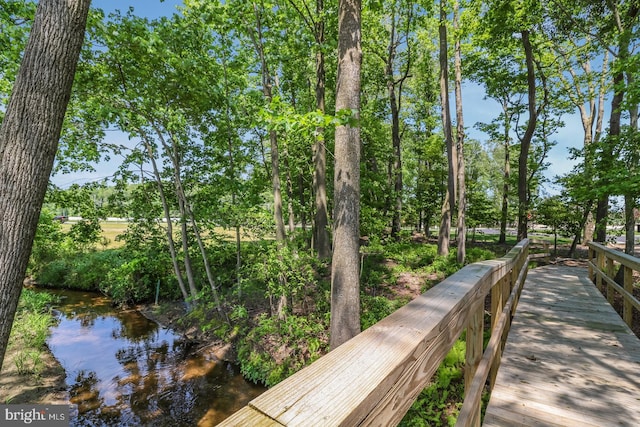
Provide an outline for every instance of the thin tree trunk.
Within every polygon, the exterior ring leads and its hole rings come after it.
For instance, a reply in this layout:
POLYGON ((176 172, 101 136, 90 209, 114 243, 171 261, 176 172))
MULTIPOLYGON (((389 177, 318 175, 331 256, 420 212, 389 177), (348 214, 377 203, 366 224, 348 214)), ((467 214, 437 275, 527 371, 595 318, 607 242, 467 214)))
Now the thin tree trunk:
MULTIPOLYGON (((180 216, 181 240, 183 255, 183 262, 191 297, 195 300, 197 297, 198 292, 195 281, 189 248, 188 238, 187 219, 183 198, 178 194, 176 194, 179 208, 180 216)), ((180 191, 177 187, 178 183, 174 183, 176 187, 176 193, 180 191)))
POLYGON ((293 187, 293 182, 291 174, 291 171, 288 160, 288 152, 286 149, 284 153, 284 164, 286 172, 286 178, 287 198, 288 224, 289 238, 292 239, 295 231, 295 215, 293 205, 294 196, 293 187))
POLYGON ((151 161, 154 178, 158 188, 159 195, 163 209, 163 211, 166 221, 166 230, 167 241, 174 270, 180 291, 181 291, 184 301, 187 302, 189 298, 189 294, 185 285, 180 267, 174 240, 173 239, 173 225, 171 221, 171 216, 170 211, 163 187, 162 181, 152 148, 148 137, 142 129, 139 129, 138 131, 144 144, 150 161, 151 161))
POLYGON ((530 34, 528 30, 523 30, 521 35, 525 56, 527 72, 528 100, 529 119, 525 133, 520 143, 518 186, 518 227, 517 236, 518 240, 526 238, 528 233, 528 220, 529 208, 528 185, 528 159, 531 143, 534 133, 537 121, 536 94, 536 80, 533 56, 533 49, 529 37, 530 34))
POLYGON ((218 291, 218 288, 212 273, 205 246, 197 223, 193 211, 187 201, 186 201, 184 193, 180 194, 183 198, 187 214, 189 218, 203 261, 207 278, 211 289, 214 300, 214 303, 219 314, 227 323, 230 323, 228 318, 222 308, 221 302, 218 291))
POLYGON ((501 209, 500 222, 500 233, 498 243, 502 244, 506 243, 506 233, 508 218, 508 213, 510 170, 510 131, 511 115, 509 109, 508 99, 505 97, 502 101, 502 106, 504 117, 504 129, 503 138, 504 156, 503 179, 503 185, 501 209))
MULTIPOLYGON (((636 206, 636 194, 624 194, 625 210, 625 253, 634 256, 635 248, 635 223, 636 221, 634 213, 636 206)), ((629 108, 630 122, 630 128, 636 135, 638 130, 638 105, 634 105, 629 108)), ((632 73, 627 73, 627 83, 630 87, 634 87, 635 79, 632 73)))
POLYGON ((0 227, 0 370, 3 361, 24 278, 49 177, 52 168, 66 110, 70 95, 79 53, 84 39, 85 28, 90 0, 74 0, 62 1, 41 0, 38 5, 34 21, 19 70, 0 130, 0 227))
POLYGON ((399 118, 399 102, 396 95, 396 83, 394 77, 394 65, 396 53, 396 14, 394 9, 390 14, 391 23, 385 74, 386 74, 388 95, 391 115, 391 131, 393 154, 393 159, 390 164, 390 178, 393 184, 395 199, 395 204, 393 212, 391 234, 391 236, 398 239, 401 227, 402 205, 402 171, 401 148, 399 118))
MULTIPOLYGON (((360 131, 359 124, 337 126, 335 134, 334 220, 331 298, 330 349, 336 348, 360 332, 360 300, 359 277, 360 258, 359 249, 360 179, 360 131)), ((338 72, 336 86, 336 111, 351 111, 359 122, 360 116, 360 71, 362 58, 361 41, 361 0, 339 0, 338 72)))
POLYGON ((456 176, 457 156, 453 140, 448 88, 448 54, 446 20, 447 18, 445 8, 446 4, 446 0, 440 0, 440 7, 439 40, 439 54, 440 74, 439 78, 440 86, 440 94, 442 109, 442 121, 447 150, 448 166, 448 174, 446 198, 442 206, 441 215, 441 224, 438 237, 438 254, 444 256, 448 255, 452 212, 456 202, 456 176))
MULTIPOLYGON (((314 164, 313 187, 315 197, 314 240, 314 247, 319 259, 328 259, 331 255, 327 201, 326 184, 326 150, 324 138, 325 127, 317 127, 314 148, 314 164)), ((316 85, 315 89, 316 99, 316 108, 324 115, 325 109, 325 93, 326 79, 324 50, 325 34, 324 7, 324 0, 316 0, 316 14, 319 18, 314 28, 316 43, 316 85)))
MULTIPOLYGON (((457 132, 456 136, 457 154, 457 174, 458 196, 457 227, 457 262, 463 265, 466 257, 466 227, 465 223, 466 201, 465 169, 464 150, 464 139, 465 135, 463 115, 462 90, 461 86, 462 76, 461 49, 460 37, 456 35, 455 48, 455 94, 456 110, 457 132)), ((457 34, 459 27, 459 2, 456 1, 454 7, 454 15, 453 19, 454 27, 454 32, 457 34)))
MULTIPOLYGON (((276 241, 279 249, 283 249, 286 244, 286 235, 283 211, 283 205, 279 161, 278 135, 275 130, 269 130, 269 136, 271 155, 271 167, 273 202, 273 214, 275 226, 276 241)), ((262 27, 258 6, 254 3, 254 8, 256 27, 256 34, 250 29, 250 36, 260 60, 263 91, 263 95, 266 101, 270 103, 273 99, 272 92, 272 77, 267 62, 262 41, 263 40, 262 27)), ((283 291, 279 298, 277 313, 279 320, 284 317, 287 304, 286 292, 283 291)), ((281 273, 279 279, 282 289, 284 289, 286 280, 283 273, 281 273)))
MULTIPOLYGON (((195 281, 189 248, 187 223, 186 202, 184 187, 182 183, 180 157, 177 144, 174 138, 170 137, 171 144, 168 143, 164 137, 159 126, 152 120, 147 118, 155 131, 166 154, 171 160, 173 166, 174 188, 180 214, 181 230, 181 240, 183 252, 183 262, 190 294, 193 300, 197 299, 198 291, 195 281)), ((170 217, 167 221, 170 222, 170 217)))
MULTIPOLYGON (((233 149, 234 147, 231 128, 231 124, 232 120, 228 76, 226 57, 223 56, 222 61, 224 81, 226 122, 227 142, 228 157, 229 161, 227 172, 228 177, 234 184, 236 179, 236 175, 235 158, 233 149)), ((236 260, 235 279, 237 287, 238 297, 242 298, 242 292, 240 272, 242 264, 241 247, 241 229, 236 215, 234 214, 236 251, 236 260)), ((236 190, 236 186, 232 185, 231 197, 232 205, 236 207, 236 201, 237 197, 236 190)))
MULTIPOLYGON (((597 104, 597 108, 596 125, 593 138, 593 143, 598 143, 602 134, 603 123, 605 111, 604 112, 606 88, 606 81, 608 58, 609 53, 607 50, 604 57, 603 66, 599 86, 599 94, 597 104)), ((596 222, 592 212, 589 212, 584 227, 583 241, 586 242, 594 240, 594 233, 596 229, 596 222)), ((585 160, 585 164, 591 166, 592 160, 585 160)), ((593 201, 591 201, 591 205, 593 205, 593 201)))

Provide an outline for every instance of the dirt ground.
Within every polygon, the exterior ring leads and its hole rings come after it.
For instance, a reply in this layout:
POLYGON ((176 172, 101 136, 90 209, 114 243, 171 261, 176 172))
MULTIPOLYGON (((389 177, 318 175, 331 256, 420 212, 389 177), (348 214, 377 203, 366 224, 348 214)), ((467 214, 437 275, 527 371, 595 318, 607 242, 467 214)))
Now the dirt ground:
POLYGON ((19 347, 11 346, 7 350, 0 375, 0 404, 69 404, 69 398, 66 388, 65 379, 66 375, 64 369, 47 349, 41 355, 44 367, 41 374, 37 377, 19 374, 14 360, 20 351, 19 347))

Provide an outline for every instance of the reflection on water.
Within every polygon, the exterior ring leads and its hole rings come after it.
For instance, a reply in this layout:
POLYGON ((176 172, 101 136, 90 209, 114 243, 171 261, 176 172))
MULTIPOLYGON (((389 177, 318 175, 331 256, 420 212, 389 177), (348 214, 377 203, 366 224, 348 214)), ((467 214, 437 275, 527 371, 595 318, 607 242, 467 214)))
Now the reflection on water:
POLYGON ((70 424, 74 426, 214 426, 265 390, 243 380, 235 366, 202 354, 190 354, 190 345, 168 330, 159 327, 136 311, 114 311, 107 298, 91 293, 64 291, 52 291, 64 298, 58 309, 59 324, 53 328, 48 343, 53 353, 66 370, 71 402, 78 406, 77 415, 70 424))

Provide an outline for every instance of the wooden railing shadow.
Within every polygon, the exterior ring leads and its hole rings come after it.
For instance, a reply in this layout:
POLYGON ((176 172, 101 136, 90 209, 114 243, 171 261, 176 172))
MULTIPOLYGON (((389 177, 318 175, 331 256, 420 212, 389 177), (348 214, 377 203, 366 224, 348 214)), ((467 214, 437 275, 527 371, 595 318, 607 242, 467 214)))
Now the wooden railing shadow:
POLYGON ((333 426, 397 425, 418 396, 461 334, 466 329, 467 350, 465 369, 465 399, 458 420, 460 426, 479 426, 482 393, 488 378, 491 385, 495 379, 501 354, 527 271, 529 240, 523 239, 503 258, 475 263, 465 267, 392 314, 287 379, 265 392, 219 425, 226 426, 333 426), (489 294, 491 301, 492 333, 487 347, 483 350, 485 299, 489 294))
POLYGON ((600 244, 593 242, 588 242, 589 254, 588 259, 589 273, 589 277, 596 285, 601 292, 606 296, 609 303, 614 306, 615 290, 623 297, 623 310, 622 317, 626 324, 632 327, 633 313, 633 307, 640 311, 640 301, 634 297, 633 292, 634 286, 633 271, 640 271, 640 259, 616 250, 608 248, 600 244), (614 280, 621 265, 623 269, 623 281, 622 286, 614 280))

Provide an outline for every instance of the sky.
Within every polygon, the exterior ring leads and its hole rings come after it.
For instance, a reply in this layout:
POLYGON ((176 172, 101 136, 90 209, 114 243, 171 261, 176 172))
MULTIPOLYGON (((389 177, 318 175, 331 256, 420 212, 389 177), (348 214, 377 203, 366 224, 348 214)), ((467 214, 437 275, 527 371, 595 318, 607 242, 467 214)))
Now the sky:
MULTIPOLYGON (((545 174, 550 179, 570 172, 574 163, 568 159, 569 147, 579 147, 582 143, 582 130, 580 118, 577 112, 563 117, 566 126, 552 137, 557 143, 551 150, 548 156, 548 160, 551 164, 545 174)), ((496 102, 490 99, 484 99, 484 92, 482 87, 476 84, 466 83, 463 89, 464 120, 468 137, 482 141, 487 141, 487 135, 475 129, 474 125, 478 122, 490 123, 500 113, 500 107, 496 102)), ((182 4, 182 0, 166 0, 162 2, 158 0, 93 0, 92 7, 103 9, 107 14, 118 9, 123 13, 133 6, 135 14, 153 19, 162 16, 169 16, 177 11, 176 7, 182 4)), ((103 162, 95 166, 96 171, 91 173, 58 174, 52 177, 52 182, 60 187, 65 188, 75 183, 80 184, 104 179, 113 175, 120 163, 118 157, 114 157, 108 162, 103 162)), ((108 142, 124 145, 130 145, 127 135, 117 131, 108 131, 106 138, 108 142)), ((549 183, 542 191, 555 195, 559 190, 549 183)))

